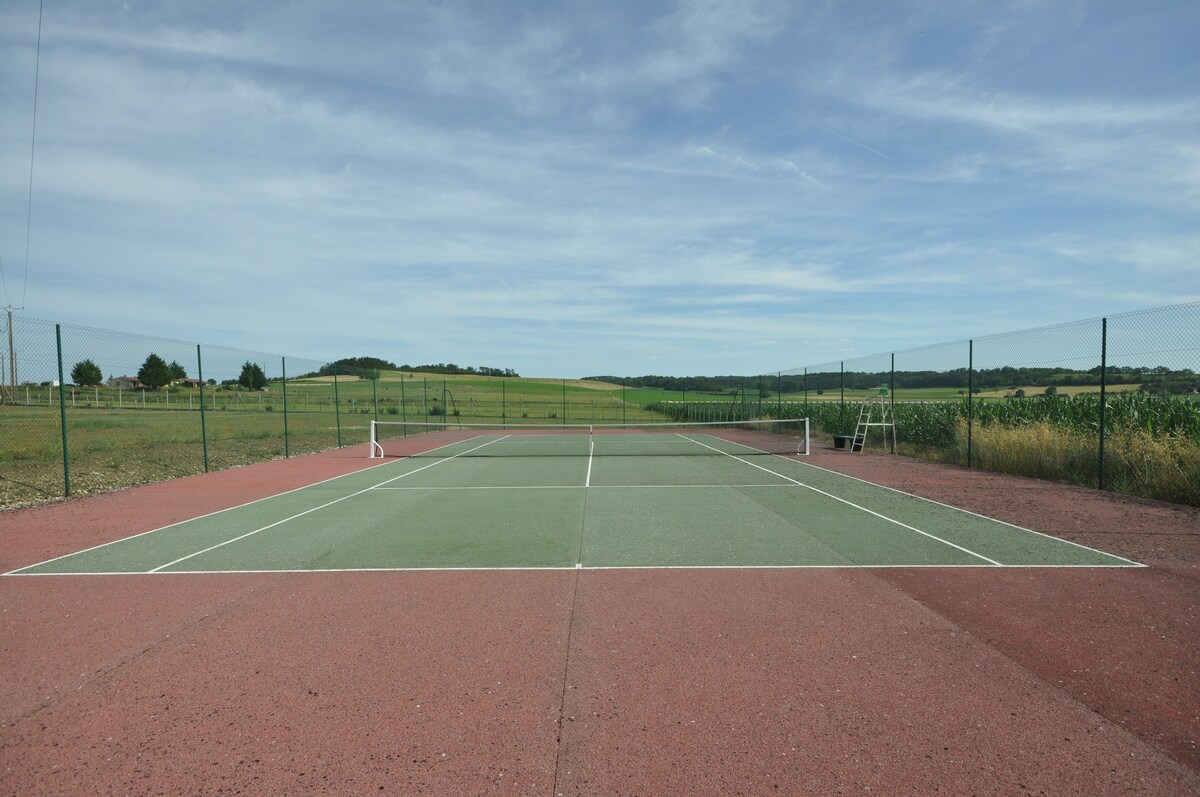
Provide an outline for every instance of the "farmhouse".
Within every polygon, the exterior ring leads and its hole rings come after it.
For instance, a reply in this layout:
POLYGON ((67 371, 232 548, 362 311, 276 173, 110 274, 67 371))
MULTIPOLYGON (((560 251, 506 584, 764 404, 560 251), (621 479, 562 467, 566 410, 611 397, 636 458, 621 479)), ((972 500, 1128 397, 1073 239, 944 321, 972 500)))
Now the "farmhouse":
POLYGON ((131 376, 122 376, 118 377, 113 377, 108 380, 108 386, 117 389, 138 389, 144 387, 143 383, 138 378, 131 376))

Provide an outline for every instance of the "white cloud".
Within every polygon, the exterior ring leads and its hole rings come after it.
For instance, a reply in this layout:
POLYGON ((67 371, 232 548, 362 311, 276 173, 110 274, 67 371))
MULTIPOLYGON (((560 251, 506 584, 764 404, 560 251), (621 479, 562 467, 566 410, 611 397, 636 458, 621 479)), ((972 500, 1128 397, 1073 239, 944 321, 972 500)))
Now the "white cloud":
MULTIPOLYGON (((580 371, 758 372, 878 346, 891 348, 1103 312, 1106 299, 1163 303, 1200 293, 1196 268, 1200 149, 1192 141, 1200 107, 1195 91, 1124 92, 1079 70, 1073 85, 1055 69, 1055 45, 1077 66, 1107 61, 1064 33, 1120 30, 1127 12, 1079 6, 1063 21, 1036 5, 882 5, 850 13, 839 3, 804 9, 781 3, 691 2, 653 8, 638 4, 495 8, 445 3, 331 5, 314 2, 258 4, 212 13, 203 6, 139 7, 111 18, 87 3, 48 8, 34 192, 29 300, 30 314, 111 327, 136 317, 139 330, 318 357, 372 354, 398 360, 479 362, 552 376, 580 371), (199 312, 179 313, 179 296, 199 312)), ((30 100, 17 81, 0 86, 0 248, 8 291, 23 254, 30 100)), ((17 8, 0 12, 0 70, 32 80, 32 27, 17 8)), ((1130 76, 1150 85, 1159 76, 1148 57, 1138 71, 1130 54, 1130 76)), ((1184 70, 1197 62, 1183 46, 1168 53, 1184 70)))

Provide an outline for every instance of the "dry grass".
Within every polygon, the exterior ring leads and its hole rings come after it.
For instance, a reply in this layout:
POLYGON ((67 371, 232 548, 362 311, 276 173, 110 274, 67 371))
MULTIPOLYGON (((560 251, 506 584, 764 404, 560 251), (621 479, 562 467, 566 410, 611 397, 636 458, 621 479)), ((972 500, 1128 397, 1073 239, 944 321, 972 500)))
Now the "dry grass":
MULTIPOLYGON (((972 464, 982 469, 1094 487, 1098 482, 1098 439, 1093 436, 1042 422, 1018 426, 994 424, 976 425, 972 433, 972 464)), ((1105 482, 1107 488, 1123 493, 1200 507, 1200 442, 1183 438, 1154 437, 1140 430, 1124 430, 1108 435, 1105 448, 1105 482)), ((956 450, 949 452, 951 461, 966 462, 967 426, 962 420, 956 434, 956 450)))

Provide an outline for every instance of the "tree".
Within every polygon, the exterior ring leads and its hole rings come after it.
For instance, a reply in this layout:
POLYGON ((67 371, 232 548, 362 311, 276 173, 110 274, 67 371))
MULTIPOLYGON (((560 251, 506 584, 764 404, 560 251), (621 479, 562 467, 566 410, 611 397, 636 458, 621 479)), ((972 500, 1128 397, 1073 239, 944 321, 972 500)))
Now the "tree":
POLYGON ((166 362, 155 353, 151 353, 137 373, 137 378, 147 387, 154 389, 159 388, 170 383, 172 376, 170 369, 166 362))
POLYGON ((77 385, 86 386, 91 386, 100 385, 103 381, 102 373, 98 366, 90 359, 86 359, 83 361, 76 363, 71 372, 72 381, 77 385))
POLYGON ((173 361, 167 366, 172 376, 172 380, 181 380, 187 378, 187 373, 185 368, 181 364, 176 361, 173 361))
POLYGON ((267 383, 267 379, 263 370, 258 364, 247 361, 244 365, 238 379, 238 383, 247 389, 258 390, 264 388, 267 383))
POLYGON ((1053 396, 1057 394, 1057 387, 1054 385, 1050 385, 1045 389, 1044 394, 1048 396, 1053 396))

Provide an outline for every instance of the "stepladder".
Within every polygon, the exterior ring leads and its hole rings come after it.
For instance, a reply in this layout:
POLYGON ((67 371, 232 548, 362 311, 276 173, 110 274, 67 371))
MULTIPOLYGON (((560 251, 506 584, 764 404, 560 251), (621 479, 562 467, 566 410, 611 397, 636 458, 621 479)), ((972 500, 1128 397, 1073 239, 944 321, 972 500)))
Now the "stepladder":
POLYGON ((850 451, 860 453, 866 448, 872 429, 880 429, 883 447, 886 452, 895 452, 895 428, 889 387, 883 386, 867 397, 862 403, 850 451))

